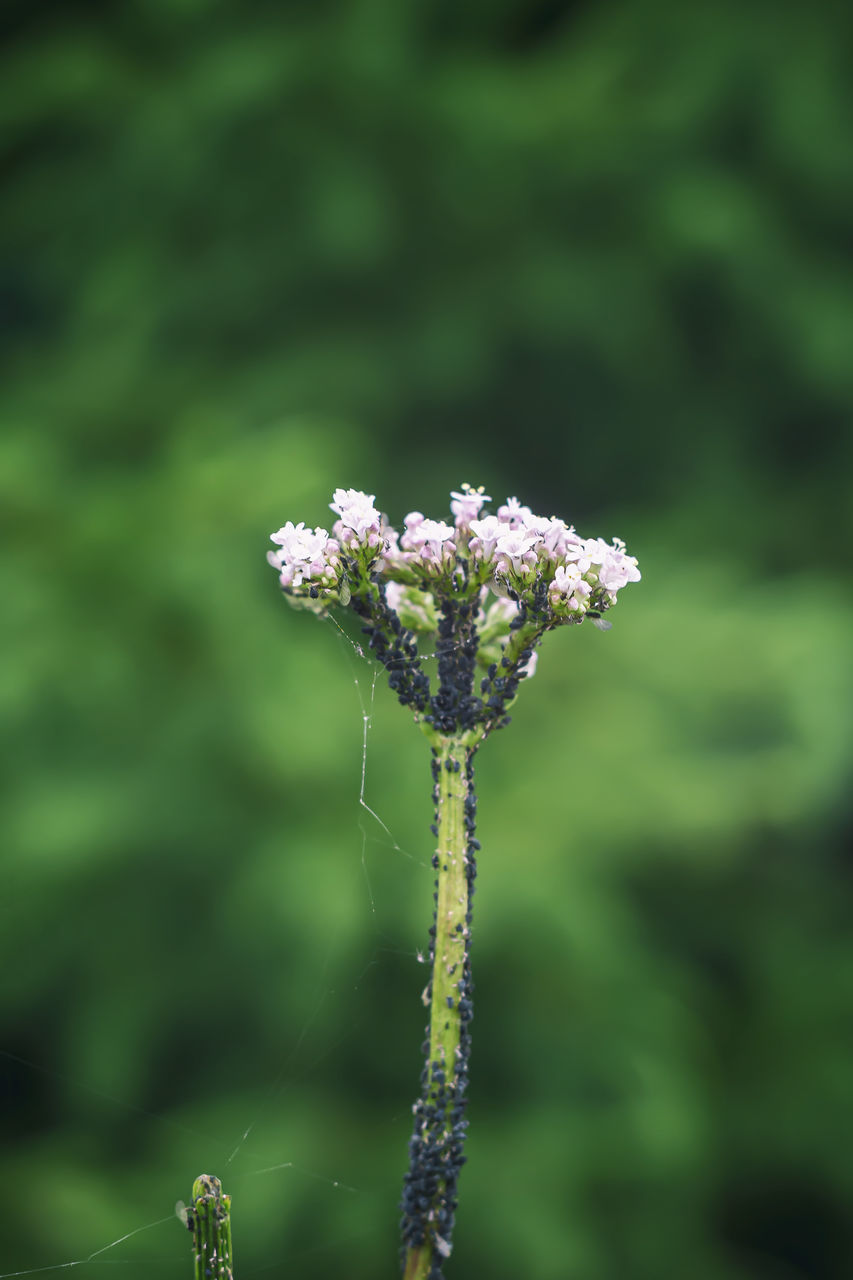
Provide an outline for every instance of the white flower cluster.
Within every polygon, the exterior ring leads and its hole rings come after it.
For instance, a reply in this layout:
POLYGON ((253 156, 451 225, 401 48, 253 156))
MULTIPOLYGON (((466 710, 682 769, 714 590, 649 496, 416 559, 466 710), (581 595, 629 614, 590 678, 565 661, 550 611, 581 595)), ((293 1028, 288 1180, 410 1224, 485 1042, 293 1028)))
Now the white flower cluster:
POLYGON ((493 595, 506 600, 507 616, 522 606, 549 607, 554 620, 579 621, 588 610, 599 614, 615 603, 618 590, 641 577, 635 558, 627 555, 622 540, 583 539, 560 518, 537 516, 513 496, 492 515, 481 516, 482 507, 492 499, 467 485, 450 496, 454 525, 427 518, 417 510, 406 515, 402 535, 389 527, 375 505, 375 497, 353 489, 336 489, 330 508, 338 517, 330 533, 289 522, 271 538, 281 548, 267 557, 279 572, 281 584, 290 594, 346 603, 360 578, 385 578, 388 606, 407 615, 406 625, 432 630, 435 618, 434 597, 443 587, 455 593, 493 595))
POLYGON ((279 571, 280 583, 283 588, 299 587, 306 583, 327 588, 337 587, 340 567, 339 544, 328 536, 327 531, 319 527, 313 530, 307 529, 302 521, 297 526, 289 521, 271 536, 271 540, 279 545, 280 550, 267 552, 268 562, 279 571))
POLYGON ((382 517, 374 505, 375 497, 353 489, 345 490, 339 487, 334 494, 330 509, 340 517, 333 526, 333 534, 340 544, 353 552, 364 548, 377 549, 382 545, 382 517))
POLYGON ((404 519, 405 531, 399 540, 399 546, 389 546, 386 560, 390 563, 398 562, 409 565, 421 565, 424 569, 438 571, 455 563, 457 549, 455 528, 443 522, 425 518, 421 512, 411 512, 404 519))
POLYGON ((338 488, 329 507, 340 517, 333 526, 332 538, 326 529, 317 526, 312 532, 301 522, 296 525, 289 521, 270 538, 281 547, 279 551, 267 553, 268 562, 279 571, 280 586, 285 589, 304 587, 328 591, 336 589, 340 581, 342 566, 340 555, 342 547, 352 553, 375 552, 382 547, 381 516, 374 506, 374 496, 352 489, 338 488))

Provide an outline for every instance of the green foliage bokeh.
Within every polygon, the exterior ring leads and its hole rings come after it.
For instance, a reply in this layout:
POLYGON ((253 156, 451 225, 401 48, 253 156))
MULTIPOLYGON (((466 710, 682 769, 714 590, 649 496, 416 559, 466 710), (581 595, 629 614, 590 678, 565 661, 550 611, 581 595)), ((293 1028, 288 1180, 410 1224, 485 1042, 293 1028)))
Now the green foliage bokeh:
MULTIPOLYGON (((396 523, 413 507, 442 517, 450 490, 466 480, 629 544, 645 580, 623 592, 608 636, 586 627, 551 636, 509 727, 479 756, 481 865, 475 908, 476 1005, 468 1161, 449 1275, 536 1280, 786 1280, 850 1275, 853 1122, 850 819, 850 416, 853 408, 849 15, 834 6, 519 3, 407 6, 384 0, 296 3, 160 0, 9 6, 1 85, 6 196, 0 214, 2 597, 3 839, 2 1072, 7 1102, 1 1273, 74 1261, 163 1216, 208 1171, 233 1195, 237 1275, 394 1275, 396 1211, 420 1063, 424 947, 431 903, 427 744, 335 626, 287 610, 263 557, 269 533, 289 518, 324 524, 336 485, 365 488, 396 523), (392 837, 359 805, 365 713, 370 714, 365 797, 392 837)), ((190 1246, 173 1220, 101 1255, 130 1276, 188 1276, 190 1246)))

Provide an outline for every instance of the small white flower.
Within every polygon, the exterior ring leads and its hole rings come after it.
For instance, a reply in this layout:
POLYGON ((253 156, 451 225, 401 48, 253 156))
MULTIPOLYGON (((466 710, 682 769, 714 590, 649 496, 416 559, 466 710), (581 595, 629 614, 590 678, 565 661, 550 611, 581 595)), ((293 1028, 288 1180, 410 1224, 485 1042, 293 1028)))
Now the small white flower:
POLYGON ((565 596, 571 594, 578 588, 585 586, 589 589, 581 573, 576 564, 570 562, 560 565, 556 568, 551 590, 553 594, 565 596))
POLYGON ((516 531, 522 532, 529 535, 536 535, 543 538, 550 528, 551 522, 549 518, 537 516, 531 513, 527 518, 516 527, 516 531))
POLYGON ((455 517, 456 527, 468 526, 478 515, 483 505, 491 500, 490 496, 485 494, 482 488, 475 490, 469 485, 463 484, 461 492, 452 491, 450 507, 455 517))
POLYGON ((282 546, 283 552, 288 558, 310 561, 322 553, 329 536, 327 531, 319 527, 312 531, 301 522, 296 526, 289 520, 283 528, 271 536, 271 540, 282 546))
POLYGON ((456 549, 454 528, 444 522, 424 518, 418 512, 406 517, 406 531, 400 539, 400 545, 403 550, 419 553, 423 560, 432 561, 452 558, 456 549))
POLYGON ((505 504, 498 508, 497 516, 502 522, 511 524, 513 526, 525 523, 533 514, 530 508, 519 503, 517 497, 510 497, 505 504))
POLYGON ((481 520, 474 519, 470 523, 470 530, 474 536, 469 544, 472 554, 485 561, 490 559, 494 552, 497 541, 506 531, 507 525, 494 516, 488 516, 481 520))
POLYGON ((547 558, 554 560, 562 559, 565 555, 574 533, 573 528, 567 526, 563 520, 553 517, 545 522, 546 527, 542 528, 543 541, 539 551, 547 558))
POLYGON ((563 606, 572 612, 586 611, 586 598, 591 594, 591 588, 577 564, 570 561, 558 566, 555 571, 554 578, 549 590, 552 605, 556 607, 563 606))
MULTIPOLYGON (((339 523, 344 530, 351 530, 360 541, 369 540, 371 534, 378 535, 381 527, 381 514, 374 506, 375 495, 368 495, 363 492, 352 489, 346 490, 339 488, 335 490, 330 508, 341 517, 339 523)), ((370 545, 377 545, 374 541, 370 545)))
POLYGON ((584 556, 594 564, 600 565, 604 564, 611 550, 608 544, 602 538, 590 538, 583 541, 584 556))
MULTIPOLYGON (((595 544, 596 540, 585 540, 575 536, 569 539, 565 554, 565 560, 575 562, 581 574, 588 572, 591 566, 592 560, 589 549, 589 543, 595 544)), ((593 544, 593 553, 595 548, 593 544)))
POLYGON ((496 545, 496 552, 499 564, 518 573, 530 568, 531 563, 535 558, 535 554, 531 557, 532 550, 542 539, 542 535, 537 533, 527 533, 520 529, 514 529, 510 528, 498 538, 496 545))
POLYGON ((451 554, 455 551, 454 528, 444 522, 424 519, 418 527, 417 534, 418 539, 424 549, 428 548, 430 553, 437 559, 441 557, 444 552, 451 554))

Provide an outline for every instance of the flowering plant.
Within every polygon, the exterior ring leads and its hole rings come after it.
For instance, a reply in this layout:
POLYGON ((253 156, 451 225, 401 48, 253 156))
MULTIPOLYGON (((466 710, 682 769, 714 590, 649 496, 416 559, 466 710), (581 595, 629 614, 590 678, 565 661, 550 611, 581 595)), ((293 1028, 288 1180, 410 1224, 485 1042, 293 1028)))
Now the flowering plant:
POLYGON ((436 888, 429 954, 432 977, 423 997, 430 1010, 426 1056, 404 1184, 401 1227, 404 1280, 442 1280, 442 1260, 449 1255, 467 1120, 465 1115, 473 989, 470 961, 471 906, 476 870, 474 755, 489 732, 505 725, 522 679, 534 675, 539 644, 548 630, 590 619, 602 629, 622 587, 641 578, 636 559, 626 554, 624 542, 582 538, 559 517, 539 517, 512 497, 493 514, 482 514, 489 495, 465 485, 451 496, 452 525, 411 511, 398 534, 375 506, 375 497, 353 489, 336 489, 330 508, 337 516, 331 531, 288 522, 271 537, 278 549, 267 553, 289 602, 324 616, 333 607, 350 608, 360 617, 368 645, 388 673, 389 684, 426 735, 432 748, 436 888), (431 679, 423 664, 435 655, 438 668, 431 679))

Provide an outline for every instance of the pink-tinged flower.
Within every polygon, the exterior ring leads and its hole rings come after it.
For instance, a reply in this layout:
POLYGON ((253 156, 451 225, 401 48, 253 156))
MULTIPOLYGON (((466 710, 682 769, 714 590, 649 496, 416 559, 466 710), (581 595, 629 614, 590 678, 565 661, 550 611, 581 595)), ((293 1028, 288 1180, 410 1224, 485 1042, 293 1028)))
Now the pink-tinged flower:
MULTIPOLYGON (((407 514, 404 518, 404 531, 399 539, 399 548, 403 553, 417 553, 422 549, 423 539, 418 536, 418 532, 426 517, 420 511, 414 511, 407 514)), ((405 559, 411 560, 410 554, 405 559)))
POLYGON ((437 558, 444 554, 456 554, 455 529, 447 523, 426 518, 419 512, 412 512, 404 518, 405 530, 400 539, 400 545, 403 550, 437 558))
POLYGON ((352 543, 352 536, 347 536, 348 530, 357 540, 376 547, 380 543, 381 514, 374 506, 375 495, 369 495, 353 489, 345 490, 338 487, 333 495, 334 501, 328 505, 340 518, 333 530, 342 536, 342 540, 352 543))
POLYGON ((517 497, 510 497, 505 504, 498 508, 497 515, 500 521, 510 524, 514 527, 527 521, 533 514, 530 508, 519 503, 517 497))
POLYGON ((470 530, 474 536, 468 546, 473 554, 484 561, 489 559, 493 556, 497 540, 507 531, 507 525, 494 516, 488 516, 481 520, 474 519, 470 523, 470 530))
POLYGON ((498 565, 506 570, 510 568, 517 573, 529 571, 536 559, 533 549, 541 540, 541 535, 536 533, 528 534, 522 530, 510 528, 499 537, 496 544, 496 554, 498 565))
POLYGON ((540 530, 543 536, 543 542, 539 549, 540 553, 547 558, 554 560, 562 559, 565 555, 571 540, 575 535, 573 528, 567 526, 563 520, 554 517, 544 522, 544 526, 540 530))
POLYGON ((443 557, 448 558, 455 554, 456 549, 454 528, 444 522, 428 519, 424 519, 418 526, 413 536, 424 560, 431 558, 439 560, 443 557))
POLYGON ((470 525, 476 518, 485 502, 491 501, 490 496, 485 494, 482 488, 475 490, 469 485, 463 484, 461 492, 452 491, 450 507, 455 517, 455 523, 458 528, 470 525))

